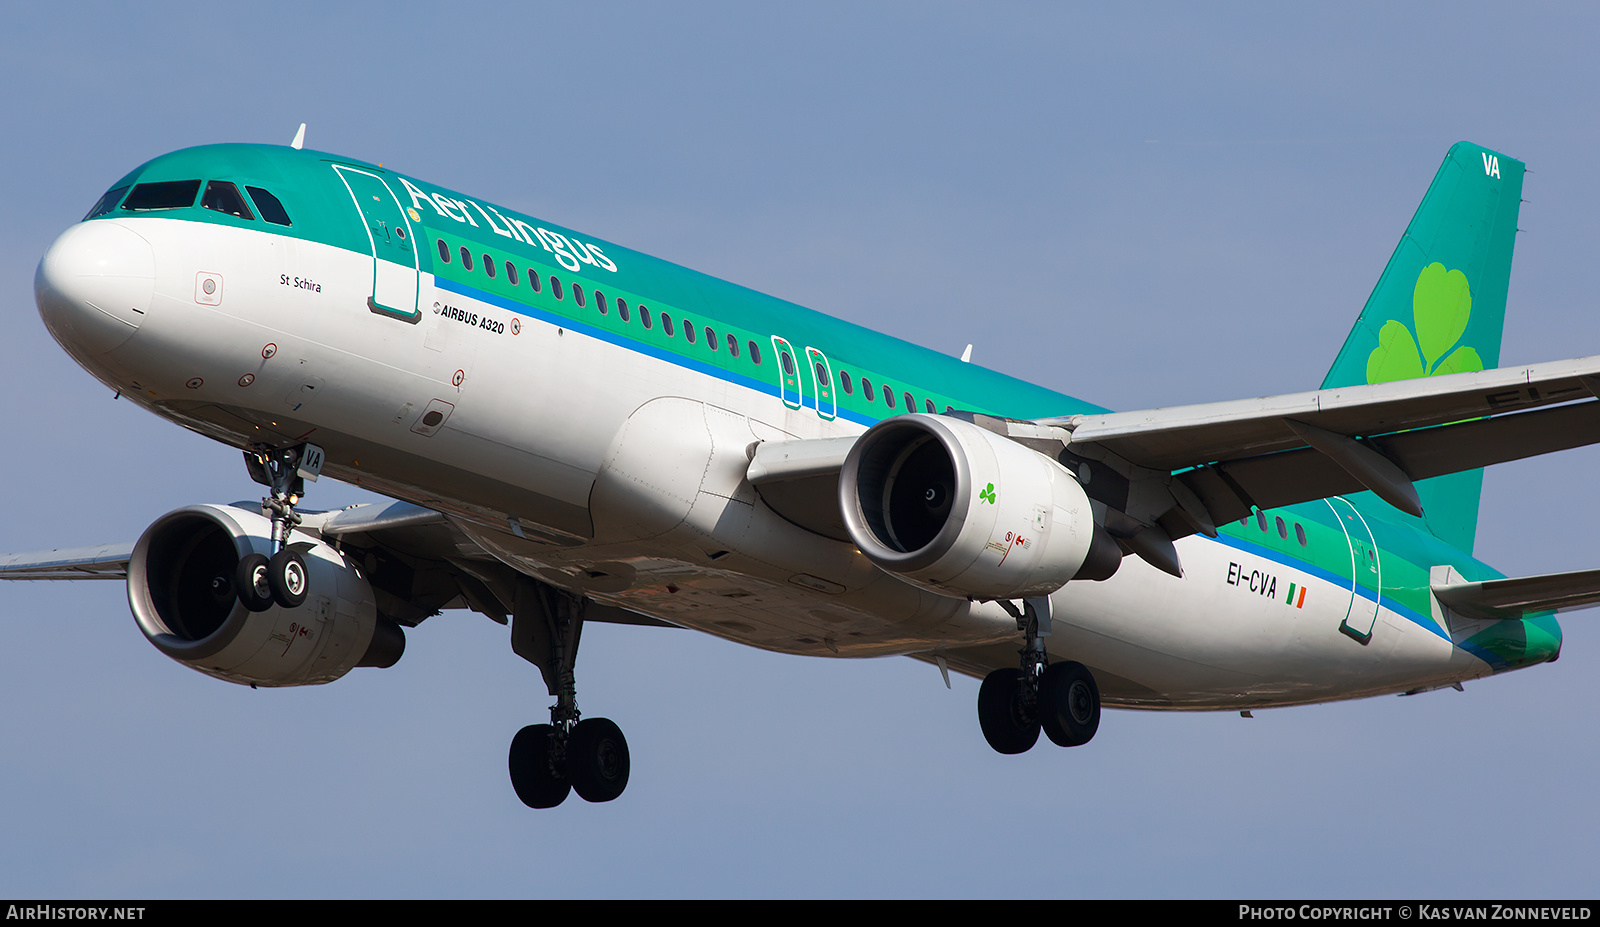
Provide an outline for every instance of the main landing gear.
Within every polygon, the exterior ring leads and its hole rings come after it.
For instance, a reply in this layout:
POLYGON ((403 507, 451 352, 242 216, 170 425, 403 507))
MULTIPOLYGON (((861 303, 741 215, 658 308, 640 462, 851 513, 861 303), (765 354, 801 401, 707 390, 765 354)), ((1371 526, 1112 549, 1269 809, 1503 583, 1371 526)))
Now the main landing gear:
POLYGON ((581 719, 576 703, 574 667, 587 599, 530 579, 520 580, 513 607, 512 650, 539 667, 550 694, 558 700, 550 709, 551 723, 524 726, 512 740, 508 760, 511 781, 518 796, 529 808, 549 808, 560 804, 572 790, 588 802, 605 802, 619 797, 627 785, 630 769, 628 746, 619 726, 606 718, 581 719))
POLYGON ((261 613, 275 604, 292 609, 304 603, 309 591, 308 572, 299 545, 290 545, 289 537, 302 518, 294 509, 304 495, 304 478, 316 480, 325 455, 317 445, 304 444, 293 447, 278 449, 258 447, 244 453, 245 463, 253 480, 269 487, 270 495, 262 499, 262 512, 271 519, 274 552, 270 557, 256 552, 241 558, 235 570, 233 586, 241 603, 250 611, 261 613))
POLYGON ((1021 668, 1001 668, 989 673, 981 684, 978 700, 979 722, 985 738, 992 748, 1001 754, 1021 754, 1034 746, 1041 730, 1058 746, 1078 746, 1092 739, 1099 725, 1101 704, 1097 686, 1090 671, 1077 661, 1049 664, 1042 638, 1050 635, 1050 605, 1047 597, 1026 599, 1021 613, 1010 602, 1001 603, 1015 618, 1027 641, 1021 652, 1021 668))

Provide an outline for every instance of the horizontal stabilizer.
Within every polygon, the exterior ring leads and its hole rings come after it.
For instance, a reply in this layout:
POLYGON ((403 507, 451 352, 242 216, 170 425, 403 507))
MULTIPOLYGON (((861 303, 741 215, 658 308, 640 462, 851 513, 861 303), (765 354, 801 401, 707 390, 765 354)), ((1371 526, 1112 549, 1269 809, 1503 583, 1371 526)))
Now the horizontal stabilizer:
POLYGON ((127 543, 9 555, 0 555, 0 580, 42 580, 125 579, 134 544, 127 543))
POLYGON ((1463 617, 1486 620, 1519 618, 1527 614, 1550 611, 1562 612, 1600 605, 1600 570, 1579 571, 1445 585, 1432 585, 1433 593, 1443 605, 1463 617))

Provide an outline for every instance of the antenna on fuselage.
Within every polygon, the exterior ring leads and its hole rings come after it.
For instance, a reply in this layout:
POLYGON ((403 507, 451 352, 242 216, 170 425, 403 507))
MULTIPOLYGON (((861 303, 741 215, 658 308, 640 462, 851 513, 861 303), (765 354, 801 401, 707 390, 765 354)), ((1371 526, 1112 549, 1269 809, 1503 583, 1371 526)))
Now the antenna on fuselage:
POLYGON ((963 352, 960 358, 961 362, 966 363, 970 363, 973 345, 969 343, 963 352))
POLYGON ((291 143, 292 148, 298 150, 303 148, 306 127, 306 123, 301 123, 291 143))

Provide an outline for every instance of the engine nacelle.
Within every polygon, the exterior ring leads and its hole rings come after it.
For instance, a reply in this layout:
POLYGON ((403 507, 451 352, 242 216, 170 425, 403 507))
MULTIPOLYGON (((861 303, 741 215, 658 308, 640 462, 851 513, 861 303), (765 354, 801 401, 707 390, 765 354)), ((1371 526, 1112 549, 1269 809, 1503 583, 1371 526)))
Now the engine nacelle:
POLYGON ((371 586, 339 551, 318 541, 301 552, 307 568, 309 593, 302 604, 291 609, 275 605, 262 612, 251 612, 242 605, 234 587, 237 564, 249 553, 271 554, 271 522, 259 513, 234 506, 196 505, 173 511, 151 525, 136 544, 128 569, 129 604, 143 633, 162 653, 196 670, 233 683, 264 686, 294 686, 331 682, 358 665, 390 666, 399 658, 405 643, 399 626, 379 618, 371 586))
POLYGON ((840 504, 847 529, 862 553, 878 566, 920 586, 946 595, 988 599, 1047 595, 1073 579, 1103 579, 1114 573, 1121 560, 1121 548, 1094 521, 1089 500, 1077 480, 1057 462, 1020 444, 959 419, 917 413, 884 420, 867 431, 854 445, 840 474, 840 504))

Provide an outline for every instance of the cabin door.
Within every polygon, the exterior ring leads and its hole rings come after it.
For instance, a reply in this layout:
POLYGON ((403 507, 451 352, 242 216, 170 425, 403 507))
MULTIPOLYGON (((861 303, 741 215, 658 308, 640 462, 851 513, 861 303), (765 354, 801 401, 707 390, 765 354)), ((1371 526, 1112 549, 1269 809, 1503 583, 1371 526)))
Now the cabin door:
POLYGON ((367 233, 373 258, 371 294, 367 304, 372 312, 415 323, 420 319, 418 304, 420 281, 414 231, 399 201, 381 177, 369 171, 344 165, 333 165, 334 169, 349 192, 367 233))
POLYGON ((1344 531, 1350 549, 1351 593, 1347 614, 1339 626, 1340 631, 1363 645, 1370 641, 1377 615, 1382 586, 1380 553, 1367 522, 1349 501, 1342 497, 1334 497, 1326 500, 1344 531))

